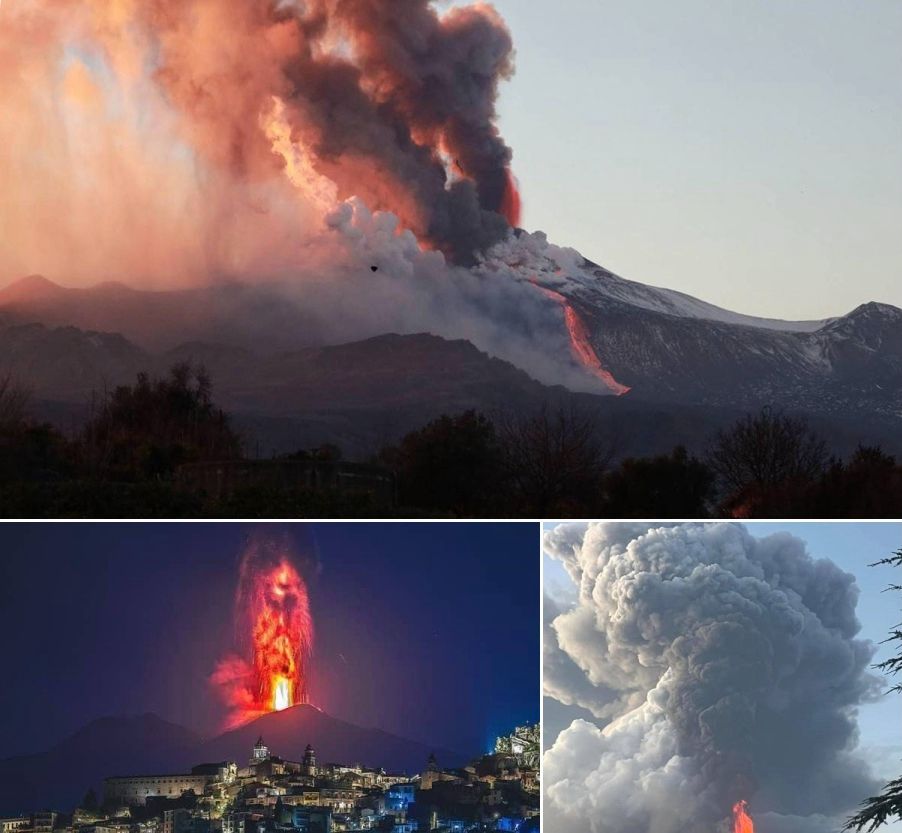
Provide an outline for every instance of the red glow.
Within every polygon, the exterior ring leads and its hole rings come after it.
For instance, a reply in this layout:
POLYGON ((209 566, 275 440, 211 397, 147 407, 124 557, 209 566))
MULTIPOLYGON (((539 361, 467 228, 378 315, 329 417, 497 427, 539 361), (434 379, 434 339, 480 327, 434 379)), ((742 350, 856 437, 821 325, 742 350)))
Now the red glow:
POLYGON ((511 170, 507 168, 507 182, 500 208, 500 212, 507 220, 511 227, 516 228, 520 226, 522 206, 518 183, 511 170))
POLYGON ((536 284, 542 292, 559 303, 564 311, 565 322, 569 335, 572 355, 587 371, 602 381, 611 392, 619 396, 623 395, 629 392, 631 388, 618 382, 610 372, 604 367, 591 343, 588 331, 584 322, 577 312, 573 308, 565 296, 546 287, 542 287, 536 284))
POLYGON ((268 712, 281 710, 307 701, 306 663, 312 646, 313 630, 306 583, 286 556, 274 560, 266 548, 252 546, 242 559, 236 605, 237 625, 244 642, 248 643, 247 657, 229 656, 219 663, 211 679, 219 686, 231 710, 227 725, 233 728, 268 712))
POLYGON ((747 812, 747 802, 744 800, 740 800, 732 807, 733 819, 733 833, 754 833, 754 824, 747 812))

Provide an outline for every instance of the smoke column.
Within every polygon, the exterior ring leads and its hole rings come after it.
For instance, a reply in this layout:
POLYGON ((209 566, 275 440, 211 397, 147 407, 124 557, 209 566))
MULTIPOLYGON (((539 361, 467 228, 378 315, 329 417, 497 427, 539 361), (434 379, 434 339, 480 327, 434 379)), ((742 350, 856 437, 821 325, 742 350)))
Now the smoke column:
POLYGON ((313 642, 313 627, 306 585, 284 542, 258 537, 251 542, 241 558, 235 604, 236 637, 242 654, 228 656, 219 663, 211 678, 218 687, 231 709, 227 725, 231 728, 267 713, 307 702, 307 665, 313 642))
MULTIPOLYGON (((490 354, 512 362, 543 382, 598 393, 626 391, 600 362, 573 307, 539 291, 535 279, 555 292, 566 283, 562 268, 580 269, 576 254, 549 245, 542 234, 514 234, 521 206, 509 148, 499 134, 495 116, 499 85, 514 72, 511 36, 495 9, 483 3, 440 11, 428 0, 25 0, 0 5, 0 181, 0 285, 35 272, 68 286, 117 281, 146 288, 177 288, 217 282, 249 283, 286 295, 306 316, 298 326, 318 343, 337 343, 393 332, 465 338, 490 354)), ((260 320, 259 332, 276 326, 260 320)))
POLYGON ((563 832, 590 829, 598 833, 694 833, 701 830, 746 833, 754 829, 747 807, 764 833, 793 833, 841 828, 841 820, 875 785, 864 761, 856 755, 856 706, 876 694, 876 682, 867 670, 874 646, 859 639, 854 578, 829 561, 811 558, 802 541, 783 533, 756 540, 741 526, 730 524, 685 524, 653 528, 638 524, 566 525, 558 527, 546 536, 546 552, 562 562, 579 590, 572 606, 546 600, 545 692, 560 702, 589 710, 593 720, 574 719, 543 755, 546 823, 563 832))
POLYGON ((244 238, 243 219, 275 210, 285 191, 277 181, 288 161, 274 147, 269 123, 275 116, 285 125, 285 140, 317 176, 330 181, 339 200, 359 196, 371 210, 392 212, 423 241, 466 263, 518 223, 519 198, 510 168, 511 152, 497 130, 495 103, 499 83, 514 71, 509 31, 492 7, 481 4, 439 12, 427 0, 72 0, 20 0, 0 6, 0 92, 2 96, 3 181, 26 179, 4 200, 3 223, 27 213, 44 221, 27 242, 57 245, 49 219, 63 220, 70 211, 88 211, 107 231, 111 225, 126 235, 152 235, 164 246, 172 245, 162 233, 172 231, 177 246, 185 245, 171 220, 176 214, 224 235, 230 225, 244 238), (155 214, 149 228, 128 227, 110 213, 114 205, 128 206, 125 192, 155 214), (56 177, 63 191, 55 195, 50 187, 56 177))

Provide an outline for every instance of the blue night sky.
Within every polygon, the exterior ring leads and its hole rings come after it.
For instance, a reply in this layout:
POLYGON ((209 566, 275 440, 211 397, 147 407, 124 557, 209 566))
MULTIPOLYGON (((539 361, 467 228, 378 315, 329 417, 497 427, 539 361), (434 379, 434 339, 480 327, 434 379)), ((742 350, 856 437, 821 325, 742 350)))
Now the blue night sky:
MULTIPOLYGON (((310 685, 312 702, 334 716, 468 754, 482 752, 495 735, 539 716, 539 563, 536 524, 333 524, 269 526, 276 533, 288 532, 305 561, 318 564, 308 579, 316 633, 310 685)), ((0 693, 1 713, 17 718, 0 722, 0 757, 44 749, 98 716, 150 712, 206 733, 215 733, 225 711, 207 679, 233 642, 232 606, 238 558, 249 535, 264 524, 16 524, 0 528, 0 650, 6 674, 0 693)))

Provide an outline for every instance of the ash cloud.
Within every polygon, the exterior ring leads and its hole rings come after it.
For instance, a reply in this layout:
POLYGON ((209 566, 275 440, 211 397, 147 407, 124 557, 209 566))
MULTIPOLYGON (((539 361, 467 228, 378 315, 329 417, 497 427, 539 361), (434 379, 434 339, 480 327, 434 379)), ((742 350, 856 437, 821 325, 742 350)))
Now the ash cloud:
MULTIPOLYGON (((576 253, 548 245, 543 235, 514 234, 520 203, 510 168, 511 152, 497 130, 495 103, 500 83, 514 72, 510 33, 493 7, 481 3, 439 12, 430 0, 22 0, 0 6, 0 228, 0 284, 34 273, 69 286, 118 281, 152 290, 224 283, 250 284, 295 302, 310 333, 303 343, 337 343, 389 332, 424 333, 467 339, 491 355, 511 361, 542 382, 603 394, 610 391, 573 359, 562 309, 530 283, 539 269, 546 284, 580 261, 576 253)), ((254 331, 275 329, 276 321, 259 320, 254 331)))
POLYGON ((874 647, 856 636, 860 628, 854 613, 858 595, 853 577, 826 560, 813 560, 800 540, 782 533, 758 540, 734 524, 687 524, 654 528, 633 523, 559 527, 546 536, 546 551, 564 564, 579 589, 578 601, 571 609, 553 612, 550 624, 552 669, 548 694, 591 710, 598 724, 577 719, 560 734, 543 756, 547 822, 562 830, 591 829, 600 833, 678 833, 723 827, 735 800, 746 798, 762 830, 826 830, 823 820, 842 819, 876 785, 864 761, 857 757, 856 707, 875 695, 879 687, 867 670, 874 647))
MULTIPOLYGON (((234 232, 255 212, 269 213, 285 192, 276 182, 284 165, 262 126, 275 99, 282 104, 292 142, 302 146, 314 169, 335 184, 339 200, 359 196, 373 211, 391 211, 419 237, 457 261, 469 263, 517 222, 510 150, 497 131, 495 104, 499 83, 513 73, 513 48, 509 32, 493 8, 481 4, 439 13, 429 0, 309 0, 303 4, 269 0, 26 0, 0 7, 0 63, 4 101, 4 182, 15 163, 28 162, 31 174, 7 205, 19 211, 37 211, 65 222, 66 212, 87 211, 107 223, 118 224, 107 205, 92 206, 92 194, 127 209, 131 201, 114 196, 133 189, 130 215, 140 205, 145 223, 164 217, 169 224, 160 230, 183 244, 171 220, 177 215, 224 237, 230 229, 216 224, 231 219, 234 232), (79 198, 63 193, 55 200, 49 186, 55 181, 79 198), (84 179, 89 194, 81 193, 73 179, 84 179), (35 196, 52 203, 44 208, 33 205, 35 196), (177 182, 186 173, 189 188, 177 182)), ((146 226, 117 229, 144 236, 157 230, 146 226)), ((42 242, 53 245, 49 221, 42 242)))

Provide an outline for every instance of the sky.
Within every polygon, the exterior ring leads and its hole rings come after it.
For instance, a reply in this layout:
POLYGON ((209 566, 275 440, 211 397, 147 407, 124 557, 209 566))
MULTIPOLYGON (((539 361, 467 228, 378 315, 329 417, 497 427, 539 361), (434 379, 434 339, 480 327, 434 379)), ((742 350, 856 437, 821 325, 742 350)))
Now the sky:
MULTIPOLYGON (((902 598, 898 593, 882 592, 890 582, 899 583, 898 571, 886 566, 872 567, 867 566, 902 548, 902 523, 788 522, 745 523, 752 535, 759 538, 778 532, 789 532, 807 543, 809 554, 817 558, 828 558, 855 577, 860 593, 857 614, 861 624, 860 637, 878 644, 901 619, 902 598)), ((877 776, 889 780, 902 775, 902 723, 899 719, 900 695, 891 694, 860 707, 858 718, 861 745, 877 776)), ((581 709, 562 706, 547 696, 544 700, 544 743, 547 748, 575 716, 590 720, 592 715, 581 709)), ((557 599, 565 599, 574 592, 573 585, 560 563, 545 555, 543 561, 545 591, 557 599)), ((893 655, 893 648, 889 645, 878 645, 874 663, 893 655)), ((887 833, 902 833, 902 823, 896 822, 880 828, 887 833)))
MULTIPOLYGON (((354 524, 274 525, 275 532, 288 531, 302 555, 315 554, 321 567, 308 583, 316 634, 311 671, 311 702, 335 717, 466 754, 485 752, 497 735, 539 717, 539 562, 536 524, 354 524)), ((43 750, 98 716, 151 713, 212 735, 226 712, 207 680, 217 661, 233 647, 232 608, 238 557, 248 536, 263 525, 223 524, 82 524, 2 525, 0 538, 0 652, 7 675, 0 689, 0 711, 17 719, 0 721, 0 757, 43 750)))
POLYGON ((501 89, 501 131, 514 150, 514 169, 523 190, 525 228, 545 231, 554 243, 570 246, 625 278, 679 290, 744 313, 792 319, 817 318, 842 314, 871 299, 902 306, 902 245, 897 234, 902 202, 902 5, 896 0, 756 0, 646 0, 640 4, 607 0, 559 0, 552 5, 494 0, 513 33, 517 54, 517 75, 501 89))

